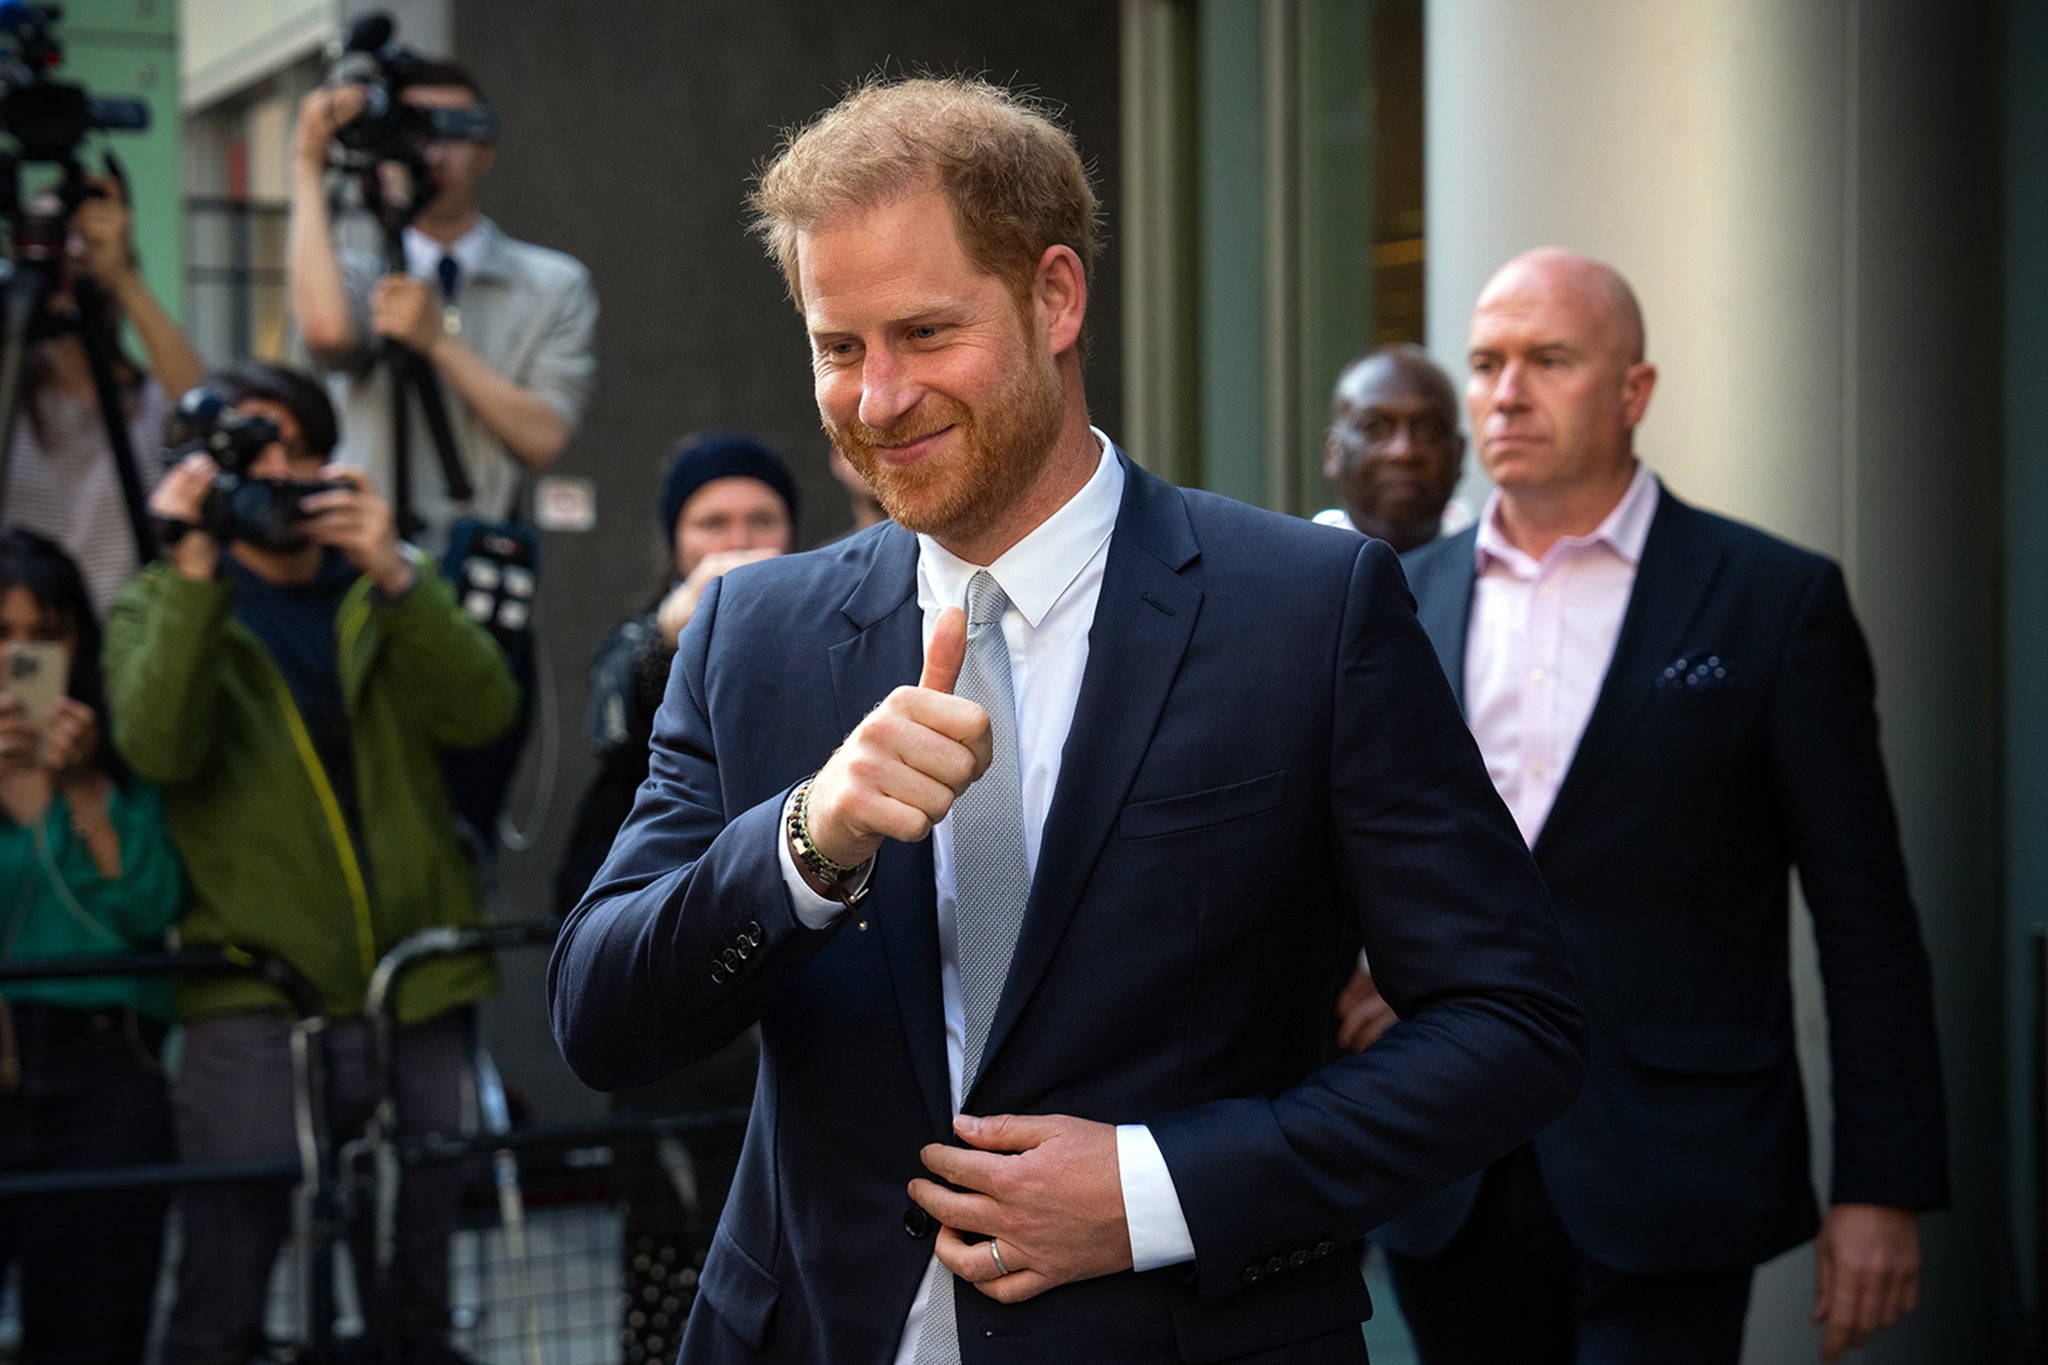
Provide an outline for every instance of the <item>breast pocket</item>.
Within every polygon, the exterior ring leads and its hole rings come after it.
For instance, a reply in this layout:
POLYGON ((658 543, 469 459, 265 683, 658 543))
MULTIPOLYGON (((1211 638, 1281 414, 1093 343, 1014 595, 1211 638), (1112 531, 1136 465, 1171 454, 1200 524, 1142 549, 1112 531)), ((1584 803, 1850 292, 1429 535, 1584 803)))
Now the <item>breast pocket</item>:
POLYGON ((1119 822, 1119 837, 1124 840, 1140 840, 1211 827, 1261 814, 1282 806, 1286 792, 1286 772, 1282 770, 1245 781, 1191 793, 1133 803, 1125 807, 1119 822))

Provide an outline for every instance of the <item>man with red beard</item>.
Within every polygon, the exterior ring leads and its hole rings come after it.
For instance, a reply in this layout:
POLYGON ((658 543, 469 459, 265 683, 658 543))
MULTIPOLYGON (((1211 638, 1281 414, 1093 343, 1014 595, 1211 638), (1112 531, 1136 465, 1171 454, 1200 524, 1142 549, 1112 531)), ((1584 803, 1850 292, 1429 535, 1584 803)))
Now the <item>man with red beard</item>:
POLYGON ((827 548, 738 568, 708 588, 682 637, 635 811, 558 943, 549 976, 554 1028, 566 1059, 593 1086, 632 1086, 703 1056, 759 1021, 763 1063, 747 1145, 682 1344, 685 1362, 1364 1361, 1356 1246, 1363 1231, 1507 1149, 1568 1104, 1582 1075, 1581 1010, 1545 893, 1457 715, 1386 545, 1160 483, 1090 425, 1083 388, 1083 325, 1096 242, 1096 200, 1071 137, 1033 104, 977 80, 869 84, 795 136, 764 173, 753 203, 807 330, 822 423, 894 519, 827 548), (1402 1019, 1379 1047, 1324 1065, 1338 946, 1349 915, 1402 1019))

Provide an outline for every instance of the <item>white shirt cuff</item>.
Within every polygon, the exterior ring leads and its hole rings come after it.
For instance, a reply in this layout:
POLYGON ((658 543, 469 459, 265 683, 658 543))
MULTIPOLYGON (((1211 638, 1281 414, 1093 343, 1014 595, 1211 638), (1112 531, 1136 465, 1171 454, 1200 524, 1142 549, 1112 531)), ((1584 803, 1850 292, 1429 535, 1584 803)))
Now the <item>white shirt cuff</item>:
POLYGON ((784 882, 789 892, 793 911, 800 923, 813 930, 827 929, 845 913, 845 907, 838 901, 822 895, 812 889, 795 864, 788 837, 784 833, 793 806, 794 796, 785 801, 782 820, 776 825, 776 840, 784 882))
POLYGON ((1196 1252, 1172 1178, 1155 1139, 1143 1125, 1119 1125, 1116 1129, 1120 1180, 1135 1271, 1141 1272, 1192 1260, 1196 1252))

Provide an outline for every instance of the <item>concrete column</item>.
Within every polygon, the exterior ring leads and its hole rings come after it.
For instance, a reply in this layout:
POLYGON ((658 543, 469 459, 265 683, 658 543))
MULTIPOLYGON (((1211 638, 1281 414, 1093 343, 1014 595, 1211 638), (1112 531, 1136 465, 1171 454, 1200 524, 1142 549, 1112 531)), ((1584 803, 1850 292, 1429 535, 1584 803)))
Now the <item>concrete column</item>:
MULTIPOLYGON (((1430 0, 1427 12, 1428 315, 1430 348, 1458 375, 1475 294, 1496 265, 1530 245, 1564 244, 1613 262, 1639 291, 1661 379, 1638 448, 1676 493, 1842 559, 1878 661, 1887 754, 1935 973, 1950 1098, 1957 1209, 1925 1220, 1928 1266, 1922 1312, 1857 1358, 1876 1362, 1989 1359, 2006 1206, 2000 1159, 1998 868, 1996 659, 1997 393, 1997 232, 1992 47, 1981 20, 1892 0, 1727 0, 1709 6, 1618 0, 1430 0)), ((1756 1365, 1815 1360, 1810 1250, 1774 1262, 1758 1280, 1745 1359, 1756 1365)), ((1824 1023, 1810 950, 1798 959, 1802 1051, 1815 1117, 1817 1180, 1825 1197, 1829 1123, 1824 1023)), ((1472 470, 1460 495, 1477 507, 1485 481, 1472 470)))

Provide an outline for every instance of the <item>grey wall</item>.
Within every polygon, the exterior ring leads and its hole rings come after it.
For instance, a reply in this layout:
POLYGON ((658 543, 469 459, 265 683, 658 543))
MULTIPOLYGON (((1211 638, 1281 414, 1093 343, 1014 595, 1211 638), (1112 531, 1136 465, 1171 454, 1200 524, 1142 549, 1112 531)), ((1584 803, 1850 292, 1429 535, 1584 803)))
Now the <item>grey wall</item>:
MULTIPOLYGON (((756 431, 791 457, 803 485, 802 542, 814 546, 849 526, 845 498, 830 478, 811 394, 805 340, 776 270, 742 228, 748 179, 775 148, 780 130, 825 108, 847 84, 878 68, 979 72, 1063 104, 1103 191, 1110 248, 1091 295, 1090 398, 1098 421, 1113 424, 1120 408, 1117 237, 1119 125, 1117 8, 1112 4, 988 7, 915 0, 843 10, 791 0, 608 0, 599 6, 576 0, 451 0, 454 51, 479 74, 502 118, 501 155, 487 192, 487 209, 514 235, 570 251, 591 266, 600 298, 600 396, 559 471, 596 481, 599 525, 595 534, 547 537, 540 623, 556 682, 562 754, 550 825, 534 850, 506 857, 493 912, 500 917, 542 915, 570 808, 591 771, 577 731, 588 650, 609 624, 643 605, 658 582, 662 551, 653 508, 658 474, 677 435, 696 429, 731 425, 756 431)), ((500 1065, 550 1120, 589 1111, 595 1103, 562 1069, 544 1033, 538 960, 510 960, 491 1028, 500 1065)))
MULTIPOLYGON (((1877 661, 1884 743, 1934 974, 1950 1105, 1955 1208, 1924 1220, 1927 1272, 1922 1311, 1857 1356, 1876 1363, 1991 1360, 2010 1199, 2005 1180, 1999 814, 1999 384, 1998 47, 1992 7, 1888 0, 1724 0, 1708 6, 1617 0, 1431 0, 1427 13, 1429 345, 1460 373, 1470 306, 1486 276, 1512 253, 1547 242, 1573 246, 1616 263, 1640 292, 1660 381, 1638 447, 1675 492, 1841 558, 1877 661)), ((1745 1357, 1753 1365, 1813 1360, 1811 1252, 1803 1249, 1774 1262, 1759 1278, 1745 1357)), ((1802 1056, 1812 1099, 1819 1187, 1826 1191, 1826 1028, 1811 951, 1797 960, 1802 1056)))

